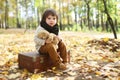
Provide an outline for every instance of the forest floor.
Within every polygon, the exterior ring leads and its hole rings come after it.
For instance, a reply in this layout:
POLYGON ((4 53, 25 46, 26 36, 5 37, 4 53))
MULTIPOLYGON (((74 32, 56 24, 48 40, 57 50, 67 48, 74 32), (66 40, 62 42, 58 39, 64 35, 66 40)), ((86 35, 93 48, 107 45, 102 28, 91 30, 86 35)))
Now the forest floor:
POLYGON ((61 31, 60 35, 63 39, 67 47, 67 49, 71 51, 70 55, 71 57, 71 61, 69 65, 69 70, 64 71, 54 70, 54 69, 39 73, 31 73, 29 72, 25 69, 19 69, 18 64, 18 54, 22 52, 24 52, 35 51, 34 42, 33 40, 34 36, 34 30, 28 30, 26 31, 22 29, 15 29, 1 30, 0 28, 0 80, 120 80, 120 36, 118 33, 118 39, 114 39, 113 37, 114 37, 112 33, 107 33, 87 32, 77 32, 65 31, 61 31))

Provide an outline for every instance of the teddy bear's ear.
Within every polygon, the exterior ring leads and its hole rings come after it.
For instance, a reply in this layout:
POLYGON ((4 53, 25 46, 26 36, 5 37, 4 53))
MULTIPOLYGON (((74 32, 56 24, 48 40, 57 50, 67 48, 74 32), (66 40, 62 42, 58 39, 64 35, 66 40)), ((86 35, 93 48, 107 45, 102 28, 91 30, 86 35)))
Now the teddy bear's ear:
POLYGON ((55 37, 54 36, 53 41, 54 44, 58 44, 59 43, 59 39, 55 37))
POLYGON ((44 39, 47 39, 48 35, 45 31, 40 31, 42 32, 38 33, 37 37, 38 35, 38 38, 44 39))
POLYGON ((40 33, 38 34, 38 38, 43 38, 42 34, 43 35, 44 34, 40 33))

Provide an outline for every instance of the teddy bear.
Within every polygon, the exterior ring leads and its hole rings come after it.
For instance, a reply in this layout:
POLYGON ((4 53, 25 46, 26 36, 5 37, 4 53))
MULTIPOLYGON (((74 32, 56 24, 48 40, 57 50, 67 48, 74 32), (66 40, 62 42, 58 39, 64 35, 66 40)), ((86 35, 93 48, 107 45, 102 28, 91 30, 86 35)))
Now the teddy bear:
POLYGON ((59 40, 56 36, 55 34, 47 32, 48 31, 42 30, 44 31, 39 32, 37 37, 41 39, 47 40, 48 38, 49 42, 50 40, 53 45, 56 51, 58 48, 58 46, 59 40))
POLYGON ((57 51, 58 47, 59 40, 55 34, 51 33, 50 32, 48 39, 49 40, 54 44, 54 47, 57 51))
POLYGON ((38 38, 46 40, 49 36, 49 32, 48 32, 44 30, 43 30, 37 34, 37 36, 38 38))

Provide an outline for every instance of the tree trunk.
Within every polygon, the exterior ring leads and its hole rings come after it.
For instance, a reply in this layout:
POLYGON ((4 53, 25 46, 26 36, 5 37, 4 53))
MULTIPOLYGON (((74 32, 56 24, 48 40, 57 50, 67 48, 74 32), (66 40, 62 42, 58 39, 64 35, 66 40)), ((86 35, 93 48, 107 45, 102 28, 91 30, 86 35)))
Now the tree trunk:
POLYGON ((116 18, 115 21, 115 30, 118 31, 118 26, 117 28, 118 23, 116 18))
POLYGON ((87 25, 89 30, 91 30, 90 21, 90 5, 89 4, 91 0, 85 0, 85 2, 87 6, 87 25))
POLYGON ((97 13, 96 18, 95 24, 97 32, 99 27, 100 26, 99 23, 100 19, 99 21, 99 16, 100 12, 99 11, 100 9, 99 4, 99 0, 97 0, 97 4, 98 12, 97 11, 98 15, 97 13))
POLYGON ((40 19, 39 14, 39 8, 37 6, 37 20, 38 24, 37 27, 40 23, 40 19))
POLYGON ((0 19, 0 28, 2 28, 2 21, 0 19))
POLYGON ((107 14, 107 19, 110 25, 114 35, 114 38, 117 39, 117 35, 115 29, 114 28, 114 24, 112 19, 108 12, 106 4, 106 0, 103 0, 105 10, 106 16, 107 14))
POLYGON ((6 3, 5 12, 5 29, 9 28, 8 21, 8 0, 6 0, 5 3, 6 3))
POLYGON ((90 24, 90 20, 89 16, 90 8, 89 3, 87 3, 87 14, 88 26, 89 30, 91 30, 90 24))
POLYGON ((101 21, 102 31, 104 31, 105 30, 104 25, 103 17, 103 13, 101 13, 101 21))
POLYGON ((61 12, 61 1, 59 0, 59 20, 60 30, 62 30, 62 23, 61 12))
POLYGON ((17 4, 16 9, 16 23, 17 21, 16 26, 17 28, 21 28, 21 24, 19 23, 18 12, 18 0, 16 0, 16 6, 17 4))
POLYGON ((77 15, 76 6, 74 9, 75 18, 76 28, 76 32, 78 30, 77 25, 77 15))

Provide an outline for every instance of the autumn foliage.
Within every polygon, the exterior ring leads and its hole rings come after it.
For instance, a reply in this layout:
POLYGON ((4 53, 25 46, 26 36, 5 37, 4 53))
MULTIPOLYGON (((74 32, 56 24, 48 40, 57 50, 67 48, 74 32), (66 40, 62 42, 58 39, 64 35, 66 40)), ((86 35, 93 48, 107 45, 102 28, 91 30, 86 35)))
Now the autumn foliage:
POLYGON ((71 61, 69 65, 69 69, 65 71, 61 71, 53 69, 45 71, 46 72, 36 73, 31 73, 26 70, 27 69, 22 69, 22 70, 18 68, 18 54, 23 52, 34 51, 35 51, 34 42, 33 43, 34 32, 33 30, 29 30, 24 33, 24 30, 18 30, 14 29, 16 30, 1 30, 0 33, 0 80, 107 80, 120 80, 120 41, 119 39, 105 38, 98 38, 92 37, 92 35, 80 32, 61 32, 61 36, 65 42, 67 49, 71 51, 71 61))

